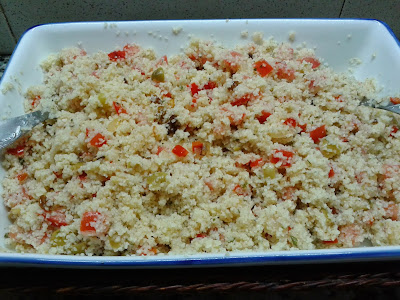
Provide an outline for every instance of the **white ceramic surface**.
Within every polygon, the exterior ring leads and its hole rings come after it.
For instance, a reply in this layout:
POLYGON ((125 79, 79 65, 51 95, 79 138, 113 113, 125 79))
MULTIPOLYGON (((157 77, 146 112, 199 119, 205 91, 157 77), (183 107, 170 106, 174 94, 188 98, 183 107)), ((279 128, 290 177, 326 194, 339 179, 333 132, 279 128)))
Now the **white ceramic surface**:
MULTIPOLYGON (((349 60, 358 57, 363 63, 354 69, 354 75, 358 80, 374 76, 383 88, 381 95, 391 95, 400 92, 398 73, 400 69, 400 44, 386 25, 376 20, 310 19, 250 19, 248 20, 219 20, 110 22, 70 23, 44 25, 32 28, 24 34, 14 52, 0 84, 0 90, 10 82, 16 87, 4 95, 0 92, 0 116, 15 116, 23 113, 23 93, 29 86, 41 83, 42 74, 38 64, 50 54, 70 46, 82 46, 89 54, 100 50, 108 52, 129 43, 136 43, 144 47, 153 47, 159 55, 170 55, 181 51, 188 42, 191 35, 207 39, 215 40, 229 47, 250 41, 253 32, 263 32, 265 38, 273 37, 279 41, 288 41, 289 32, 294 31, 296 35, 294 46, 305 42, 308 47, 315 47, 317 56, 322 58, 336 71, 345 71, 350 67, 349 60), (246 39, 241 37, 241 31, 247 31, 250 36, 246 39), (177 36, 172 32, 174 28, 183 28, 177 36)), ((156 267, 160 266, 169 267, 184 266, 270 264, 329 262, 363 260, 394 259, 400 258, 400 246, 393 247, 378 247, 347 249, 250 253, 233 253, 229 255, 164 256, 146 257, 83 257, 16 254, 0 254, 0 265, 21 265, 79 267, 156 267)), ((9 223, 4 205, 0 204, 0 246, 4 245, 5 228, 9 223)), ((4 170, 0 167, 0 182, 4 176, 4 170)))

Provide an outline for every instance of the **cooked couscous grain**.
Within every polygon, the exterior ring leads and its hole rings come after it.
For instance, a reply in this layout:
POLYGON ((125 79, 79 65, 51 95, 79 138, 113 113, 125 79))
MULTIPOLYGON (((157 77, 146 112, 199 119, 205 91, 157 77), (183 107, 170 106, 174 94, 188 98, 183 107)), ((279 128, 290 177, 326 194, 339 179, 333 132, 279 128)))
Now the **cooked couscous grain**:
POLYGON ((348 74, 339 74, 324 66, 309 48, 294 49, 288 44, 265 39, 256 34, 253 43, 231 50, 210 42, 193 40, 182 55, 157 57, 154 51, 131 44, 113 52, 88 54, 80 49, 67 49, 51 56, 43 62, 44 84, 30 88, 26 94, 25 111, 40 109, 50 110, 56 118, 34 128, 30 135, 6 151, 3 164, 7 172, 3 196, 11 221, 7 241, 16 251, 58 254, 115 255, 191 254, 200 252, 255 251, 355 247, 366 241, 376 246, 400 244, 400 227, 398 205, 400 198, 400 138, 394 114, 358 105, 363 98, 374 99, 376 90, 373 80, 357 81, 348 74))

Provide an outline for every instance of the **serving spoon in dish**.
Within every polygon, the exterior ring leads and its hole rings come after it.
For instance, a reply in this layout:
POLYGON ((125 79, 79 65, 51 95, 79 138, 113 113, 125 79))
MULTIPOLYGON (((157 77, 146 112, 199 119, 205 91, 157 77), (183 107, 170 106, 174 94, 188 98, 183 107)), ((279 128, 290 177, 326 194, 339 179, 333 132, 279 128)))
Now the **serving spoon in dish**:
POLYGON ((378 105, 375 103, 368 101, 364 101, 360 102, 360 105, 366 106, 374 108, 386 110, 397 114, 400 114, 400 104, 394 104, 382 105, 378 105))
POLYGON ((49 113, 40 110, 12 118, 0 122, 0 150, 5 148, 30 131, 35 126, 50 118, 49 117, 49 113))
MULTIPOLYGON (((23 115, 2 121, 0 121, 0 151, 5 148, 9 146, 18 139, 22 136, 29 132, 33 127, 43 122, 49 118, 49 113, 44 111, 39 110, 34 112, 23 115)), ((374 108, 386 110, 400 115, 400 104, 378 105, 370 101, 361 101, 360 105, 366 106, 374 108)))

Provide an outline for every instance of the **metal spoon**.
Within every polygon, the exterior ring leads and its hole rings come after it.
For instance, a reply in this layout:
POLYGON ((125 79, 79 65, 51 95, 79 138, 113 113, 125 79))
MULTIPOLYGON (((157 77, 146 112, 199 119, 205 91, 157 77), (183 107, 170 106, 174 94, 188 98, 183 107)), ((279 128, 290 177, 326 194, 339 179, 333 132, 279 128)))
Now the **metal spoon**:
POLYGON ((49 113, 39 110, 34 112, 9 119, 0 122, 0 151, 10 145, 19 138, 27 133, 35 126, 50 118, 49 117, 49 113))
POLYGON ((400 104, 394 104, 382 105, 378 105, 375 103, 368 101, 363 101, 359 104, 366 106, 374 108, 386 110, 397 114, 400 114, 400 104))

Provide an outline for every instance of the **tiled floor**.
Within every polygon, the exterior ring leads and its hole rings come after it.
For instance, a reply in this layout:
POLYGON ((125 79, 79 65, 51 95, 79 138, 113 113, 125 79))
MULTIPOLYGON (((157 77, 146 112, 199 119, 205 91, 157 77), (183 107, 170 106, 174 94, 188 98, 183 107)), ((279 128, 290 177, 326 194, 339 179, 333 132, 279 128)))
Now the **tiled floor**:
POLYGON ((131 0, 110 1, 106 0, 84 0, 52 1, 51 6, 47 0, 0 0, 0 54, 6 54, 11 53, 16 41, 20 38, 24 31, 33 26, 45 23, 75 21, 92 21, 164 19, 175 19, 252 18, 374 18, 382 20, 389 24, 398 36, 400 36, 400 24, 398 20, 400 13, 400 0, 370 0, 366 1, 354 0, 288 0, 284 1, 270 0, 254 0, 246 2, 237 0, 222 0, 218 1, 210 0, 170 0, 166 1, 152 0, 145 1, 131 0))

